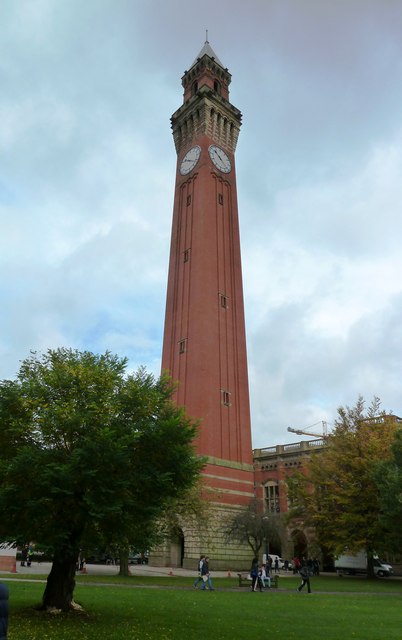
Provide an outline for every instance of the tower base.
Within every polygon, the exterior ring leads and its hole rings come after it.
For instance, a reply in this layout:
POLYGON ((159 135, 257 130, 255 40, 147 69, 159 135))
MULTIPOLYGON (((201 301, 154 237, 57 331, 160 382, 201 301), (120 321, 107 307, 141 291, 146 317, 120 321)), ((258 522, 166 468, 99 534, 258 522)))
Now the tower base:
POLYGON ((242 507, 214 504, 210 504, 208 523, 198 523, 194 520, 181 522, 181 528, 177 536, 173 538, 151 552, 149 560, 149 566, 162 566, 175 568, 180 567, 197 571, 200 556, 205 555, 209 557, 209 566, 212 571, 232 571, 249 570, 253 555, 251 548, 246 544, 227 541, 225 535, 225 524, 237 514, 242 507))

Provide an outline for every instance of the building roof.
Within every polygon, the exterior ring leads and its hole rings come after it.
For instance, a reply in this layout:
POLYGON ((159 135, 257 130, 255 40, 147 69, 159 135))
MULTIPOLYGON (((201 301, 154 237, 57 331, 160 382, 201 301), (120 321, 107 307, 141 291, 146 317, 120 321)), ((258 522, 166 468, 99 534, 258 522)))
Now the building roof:
POLYGON ((223 68, 224 68, 224 66, 217 56, 216 54, 210 45, 208 40, 206 40, 201 50, 194 61, 193 62, 190 68, 196 64, 198 60, 202 58, 204 55, 208 55, 210 58, 214 58, 217 63, 223 68))

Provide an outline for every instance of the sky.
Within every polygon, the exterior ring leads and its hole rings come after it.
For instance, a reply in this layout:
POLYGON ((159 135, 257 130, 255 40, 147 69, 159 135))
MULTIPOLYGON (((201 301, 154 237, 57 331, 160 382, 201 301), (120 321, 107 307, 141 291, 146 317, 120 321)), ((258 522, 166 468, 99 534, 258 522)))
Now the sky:
POLYGON ((244 115, 236 154, 237 181, 242 250, 253 445, 258 448, 306 439, 287 431, 288 426, 321 434, 323 420, 332 426, 339 406, 353 406, 360 394, 370 403, 374 395, 381 398, 383 409, 402 416, 402 1, 398 0, 216 0, 191 1, 163 0, 0 0, 0 379, 13 378, 29 352, 61 347, 127 356, 130 371, 141 365, 159 376, 161 356, 176 160, 169 118, 182 103, 181 78, 201 49, 207 36, 214 51, 231 73, 230 100, 244 115))

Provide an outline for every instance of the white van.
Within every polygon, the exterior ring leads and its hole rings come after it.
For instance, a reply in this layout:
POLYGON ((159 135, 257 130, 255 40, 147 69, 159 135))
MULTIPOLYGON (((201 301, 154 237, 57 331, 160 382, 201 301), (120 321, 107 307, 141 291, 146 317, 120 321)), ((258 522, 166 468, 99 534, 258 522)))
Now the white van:
MULTIPOLYGON (((360 573, 367 573, 367 555, 365 551, 362 551, 355 554, 344 554, 335 559, 335 568, 339 576, 340 575, 345 574, 354 575, 360 573)), ((393 575, 393 570, 392 566, 383 562, 376 556, 374 558, 374 572, 377 577, 387 577, 393 575)))
MULTIPOLYGON (((284 566, 284 560, 280 557, 274 554, 268 554, 269 556, 272 560, 272 568, 276 567, 275 566, 275 560, 278 559, 278 568, 283 570, 284 566)), ((266 554, 263 554, 263 563, 266 564, 266 554)), ((292 566, 290 560, 288 563, 288 567, 290 570, 292 566)))

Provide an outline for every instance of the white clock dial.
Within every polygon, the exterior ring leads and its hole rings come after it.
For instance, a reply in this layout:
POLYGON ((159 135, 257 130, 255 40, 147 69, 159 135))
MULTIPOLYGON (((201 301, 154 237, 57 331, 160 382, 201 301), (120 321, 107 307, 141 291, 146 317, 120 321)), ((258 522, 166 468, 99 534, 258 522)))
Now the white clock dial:
POLYGON ((210 157, 214 164, 221 172, 225 173, 229 173, 231 170, 231 163, 229 158, 225 152, 219 147, 215 145, 211 145, 208 150, 210 157))
POLYGON ((201 153, 201 148, 198 144, 189 150, 184 157, 180 165, 180 171, 181 175, 186 175, 191 172, 191 171, 196 165, 200 157, 201 153))

